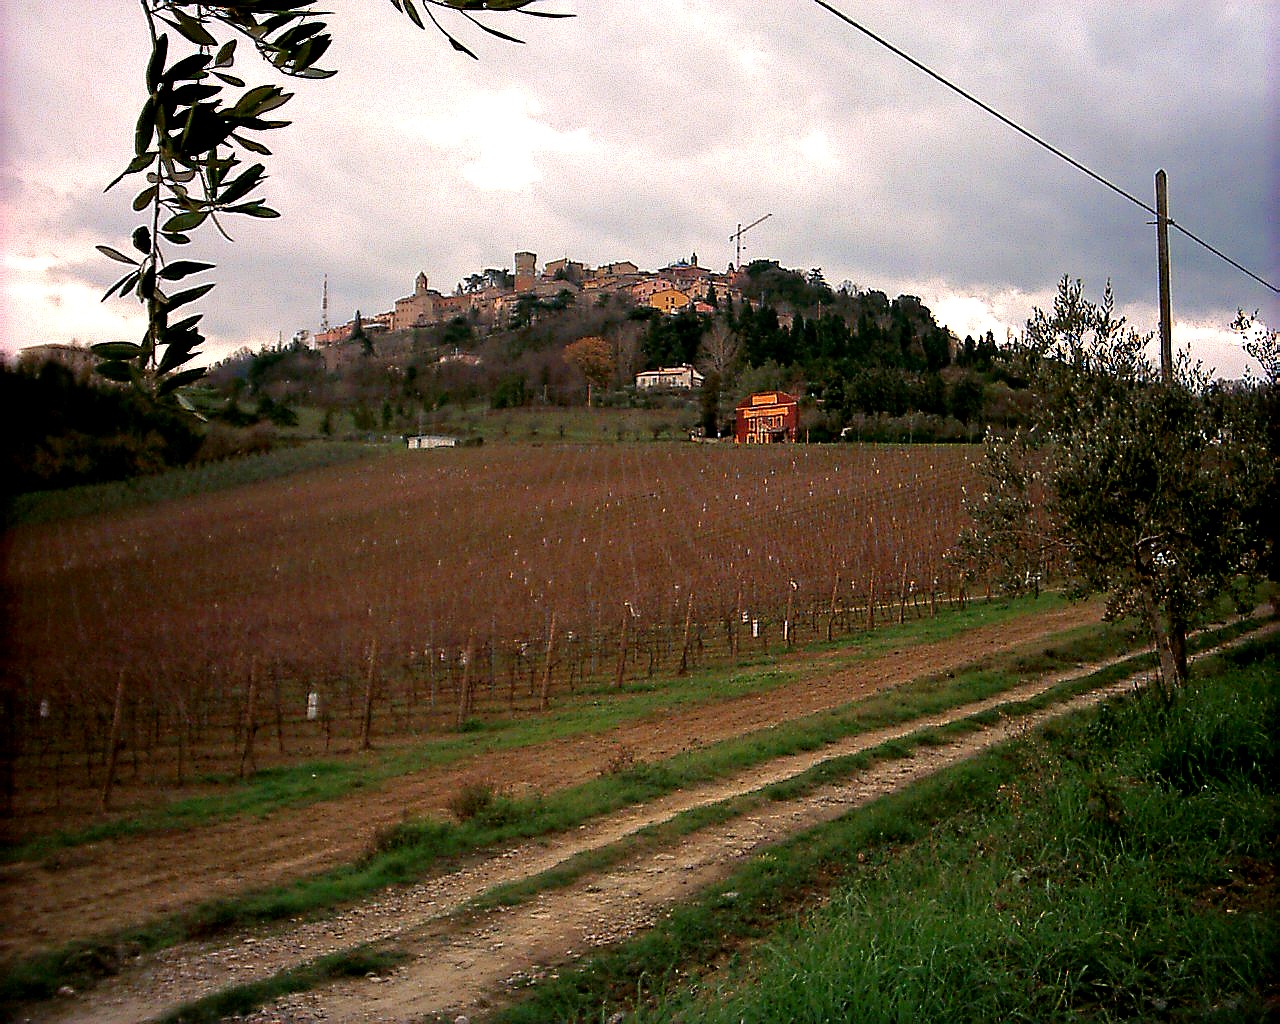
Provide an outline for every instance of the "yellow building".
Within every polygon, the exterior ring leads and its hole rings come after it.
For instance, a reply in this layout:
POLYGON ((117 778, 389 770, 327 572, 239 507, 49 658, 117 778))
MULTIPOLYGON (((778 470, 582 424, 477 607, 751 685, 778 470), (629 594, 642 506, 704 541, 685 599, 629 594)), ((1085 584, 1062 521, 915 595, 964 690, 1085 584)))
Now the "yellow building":
POLYGON ((687 293, 673 288, 667 288, 656 292, 649 298, 648 305, 665 313, 674 313, 687 307, 691 300, 687 293))

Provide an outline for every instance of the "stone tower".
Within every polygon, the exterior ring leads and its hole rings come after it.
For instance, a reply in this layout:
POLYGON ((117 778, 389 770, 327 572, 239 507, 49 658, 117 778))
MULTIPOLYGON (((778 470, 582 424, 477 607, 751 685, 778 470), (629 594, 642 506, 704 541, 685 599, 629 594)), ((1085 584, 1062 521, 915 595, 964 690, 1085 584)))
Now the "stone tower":
POLYGON ((536 254, 529 252, 516 252, 514 256, 515 266, 515 289, 517 293, 527 293, 533 290, 536 273, 536 254))

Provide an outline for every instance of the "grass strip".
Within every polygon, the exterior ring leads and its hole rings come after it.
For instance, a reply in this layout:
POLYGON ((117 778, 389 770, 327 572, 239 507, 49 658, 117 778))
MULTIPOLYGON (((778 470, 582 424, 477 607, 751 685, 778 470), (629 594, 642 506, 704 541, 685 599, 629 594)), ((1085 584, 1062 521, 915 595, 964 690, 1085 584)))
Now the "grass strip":
POLYGON ((679 812, 669 820, 640 828, 631 835, 600 848, 583 852, 548 870, 520 881, 498 885, 468 904, 465 913, 515 906, 547 891, 568 886, 586 876, 607 869, 636 854, 670 845, 674 840, 751 812, 769 803, 800 799, 814 790, 885 763, 910 757, 918 748, 943 746, 964 736, 996 725, 1000 720, 1030 714, 1131 676, 1135 670, 1155 665, 1155 656, 1143 655, 1058 684, 1026 700, 1007 702, 942 725, 926 727, 855 753, 829 758, 791 777, 753 791, 679 812))
MULTIPOLYGON (((411 883, 455 860, 496 845, 566 831, 596 817, 700 783, 708 782, 777 757, 817 748, 826 743, 963 705, 1017 685, 1021 669, 1032 663, 1041 668, 1075 665, 1082 649, 1096 650, 1100 640, 1088 629, 1074 639, 1057 644, 1051 655, 1004 655, 971 672, 929 678, 849 706, 685 754, 658 764, 639 765, 532 801, 495 796, 472 819, 456 824, 434 821, 406 821, 382 832, 374 849, 363 860, 282 886, 227 899, 215 900, 146 925, 96 939, 73 943, 14 963, 0 979, 0 1006, 51 997, 64 983, 80 988, 116 971, 128 957, 255 924, 311 914, 348 903, 394 884, 411 883)), ((1103 670, 1098 679, 1122 678, 1127 669, 1120 662, 1103 670)), ((1091 688, 1084 679, 1058 684, 1065 694, 1091 688)), ((1120 627, 1108 627, 1112 644, 1122 644, 1125 633, 1120 627)), ((1150 655, 1138 655, 1128 668, 1150 661, 1150 655)))
POLYGON ((96 515, 121 512, 173 499, 214 492, 353 461, 384 451, 371 445, 347 442, 315 442, 183 468, 121 481, 26 493, 13 498, 5 528, 36 525, 96 515))
POLYGON ((393 950, 367 945, 317 958, 302 965, 261 980, 226 987, 199 999, 187 1003, 157 1019, 156 1024, 212 1024, 230 1017, 244 1016, 267 1003, 293 993, 307 991, 332 981, 381 973, 395 967, 406 958, 393 950))
MULTIPOLYGON (((623 689, 587 689, 552 714, 531 719, 501 719, 479 722, 473 731, 377 752, 371 758, 317 760, 263 770, 244 780, 231 775, 203 780, 224 785, 227 791, 178 800, 133 817, 120 817, 83 828, 58 831, 0 848, 0 863, 34 860, 83 844, 174 829, 188 830, 244 816, 263 817, 281 809, 302 807, 336 799, 410 773, 457 762, 477 755, 600 733, 649 716, 771 690, 797 682, 809 672, 793 652, 737 667, 724 666, 690 677, 631 684, 623 689)), ((969 630, 1043 612, 1063 602, 1050 595, 1034 603, 1029 599, 1006 603, 971 603, 968 608, 815 645, 804 653, 833 652, 835 657, 822 665, 822 673, 843 671, 905 645, 940 641, 969 630)), ((1109 627, 1089 642, 1093 629, 1078 630, 1064 639, 1069 647, 1046 655, 1025 655, 1016 670, 1030 675, 1069 663, 1069 657, 1086 662, 1123 648, 1128 627, 1109 627)))
POLYGON ((777 846, 690 904, 678 907, 651 931, 537 985, 524 1001, 495 1015, 499 1023, 601 1020, 620 1007, 634 1010, 635 1021, 740 1022, 845 1020, 1066 1021, 1134 1019, 1263 1021, 1275 990, 1280 934, 1276 924, 1277 692, 1280 646, 1274 638, 1230 653, 1198 669, 1199 680, 1172 710, 1147 697, 1123 699, 1073 714, 1029 738, 1013 741, 777 846))
POLYGON ((678 906, 649 932, 593 958, 579 968, 562 970, 558 977, 539 983, 530 999, 498 1013, 497 1020, 511 1022, 593 1019, 601 1007, 630 1003, 650 996, 654 984, 696 964, 712 963, 743 945, 767 936, 778 922, 826 891, 846 868, 850 851, 880 849, 919 838, 930 824, 971 801, 993 799, 1001 780, 1013 772, 1000 753, 981 756, 940 777, 929 778, 909 789, 883 798, 837 826, 821 827, 780 843, 689 904, 678 906))

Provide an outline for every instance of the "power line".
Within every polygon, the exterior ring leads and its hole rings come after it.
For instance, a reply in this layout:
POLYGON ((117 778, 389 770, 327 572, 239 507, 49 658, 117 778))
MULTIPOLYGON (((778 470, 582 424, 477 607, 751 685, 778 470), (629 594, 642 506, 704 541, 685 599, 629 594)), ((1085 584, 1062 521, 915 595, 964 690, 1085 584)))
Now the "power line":
MULTIPOLYGON (((833 6, 825 0, 814 0, 818 5, 851 27, 857 30, 984 111, 1101 184, 1157 218, 1159 214, 1152 206, 1089 168, 1066 153, 1004 115, 833 6)), ((1252 279, 1275 292, 1280 292, 1278 288, 1192 232, 1169 218, 1164 218, 1167 224, 1252 279)))

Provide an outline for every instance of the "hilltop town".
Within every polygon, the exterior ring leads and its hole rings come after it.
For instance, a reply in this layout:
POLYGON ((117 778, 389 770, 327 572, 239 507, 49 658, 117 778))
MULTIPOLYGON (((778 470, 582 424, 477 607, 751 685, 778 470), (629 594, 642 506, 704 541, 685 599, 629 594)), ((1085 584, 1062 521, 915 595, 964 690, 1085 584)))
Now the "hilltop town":
MULTIPOLYGON (((722 274, 700 266, 695 252, 689 260, 681 259, 657 271, 641 271, 633 261, 619 261, 592 268, 566 257, 549 262, 538 273, 536 253, 521 251, 514 254, 514 273, 504 268, 490 268, 470 275, 449 295, 431 287, 426 272, 418 273, 412 293, 395 301, 392 310, 360 318, 364 332, 395 332, 441 325, 462 316, 483 330, 509 323, 521 299, 547 300, 566 296, 582 297, 623 296, 637 306, 646 306, 664 313, 693 312, 712 315, 720 301, 742 302, 744 270, 731 266, 722 274)), ((338 326, 323 325, 310 339, 318 346, 327 346, 348 340, 356 326, 354 319, 338 326)), ((305 331, 296 340, 307 340, 305 331)))

